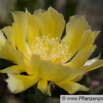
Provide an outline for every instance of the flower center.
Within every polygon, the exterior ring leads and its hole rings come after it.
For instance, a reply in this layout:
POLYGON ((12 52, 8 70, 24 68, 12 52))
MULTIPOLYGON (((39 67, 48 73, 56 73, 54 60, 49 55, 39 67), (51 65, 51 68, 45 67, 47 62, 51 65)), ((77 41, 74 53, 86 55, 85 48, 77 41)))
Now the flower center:
POLYGON ((53 63, 57 63, 58 62, 63 63, 67 61, 68 49, 68 45, 67 47, 66 41, 64 44, 60 44, 59 41, 59 40, 60 39, 56 38, 49 39, 48 36, 45 36, 41 37, 35 37, 37 38, 33 41, 28 43, 30 47, 33 54, 36 54, 40 55, 41 59, 44 60, 49 60, 53 62, 53 63))

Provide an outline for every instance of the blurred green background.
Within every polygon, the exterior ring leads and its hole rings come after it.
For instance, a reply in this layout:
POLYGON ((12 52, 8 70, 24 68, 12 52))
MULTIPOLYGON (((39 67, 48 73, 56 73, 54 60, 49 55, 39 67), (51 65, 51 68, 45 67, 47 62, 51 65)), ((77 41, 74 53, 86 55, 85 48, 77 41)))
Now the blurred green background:
MULTIPOLYGON (((103 59, 103 31, 102 33, 103 27, 103 0, 0 0, 0 27, 1 29, 6 26, 10 25, 13 23, 13 19, 11 13, 11 12, 16 11, 25 11, 25 9, 28 9, 29 12, 32 13, 37 9, 46 9, 51 6, 57 10, 59 12, 63 14, 66 21, 67 22, 69 21, 69 17, 76 14, 83 15, 87 18, 86 19, 93 30, 98 30, 102 32, 98 35, 98 36, 95 42, 96 45, 98 46, 96 50, 91 57, 92 58, 98 56, 100 52, 101 54, 101 59, 103 59)), ((3 79, 8 77, 7 76, 6 74, 0 74, 0 103, 34 103, 34 100, 36 96, 35 93, 34 87, 32 87, 24 92, 16 95, 10 93, 6 86, 6 84, 3 79)), ((100 69, 95 70, 84 75, 83 79, 80 82, 80 83, 85 85, 90 88, 90 91, 86 92, 78 92, 75 94, 103 94, 103 72, 102 68, 98 68, 100 69)), ((52 97, 47 100, 47 103, 59 103, 59 98, 61 94, 68 94, 67 92, 56 86, 56 90, 53 91, 52 96, 52 97)), ((11 62, 6 60, 0 59, 0 69, 3 69, 12 65, 12 63, 11 62)), ((65 33, 64 31, 64 33, 63 36, 65 33)))

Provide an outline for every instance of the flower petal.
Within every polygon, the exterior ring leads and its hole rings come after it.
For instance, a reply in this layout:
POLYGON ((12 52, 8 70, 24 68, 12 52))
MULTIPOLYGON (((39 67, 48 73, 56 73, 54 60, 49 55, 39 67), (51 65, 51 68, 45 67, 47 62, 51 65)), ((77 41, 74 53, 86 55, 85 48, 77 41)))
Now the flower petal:
POLYGON ((26 36, 27 32, 28 22, 27 14, 23 12, 16 11, 16 12, 11 13, 13 14, 14 22, 13 26, 14 30, 15 40, 17 48, 21 51, 25 53, 27 54, 25 55, 30 55, 28 54, 30 51, 28 49, 26 41, 26 36))
POLYGON ((64 66, 62 64, 58 63, 56 64, 55 65, 56 71, 50 78, 51 81, 56 82, 63 80, 66 76, 73 73, 74 71, 74 69, 70 67, 64 66))
POLYGON ((83 77, 83 75, 79 75, 79 76, 72 80, 73 81, 78 82, 76 81, 80 81, 83 77))
POLYGON ((39 76, 40 75, 39 71, 40 73, 40 56, 38 55, 33 54, 31 57, 31 67, 34 74, 39 76))
POLYGON ((35 16, 30 14, 27 10, 26 12, 28 19, 28 29, 27 33, 26 38, 28 42, 33 42, 31 41, 35 40, 36 37, 39 36, 39 23, 35 16))
POLYGON ((37 75, 42 78, 47 80, 50 76, 52 76, 55 71, 55 67, 52 63, 51 61, 40 61, 40 57, 39 56, 35 54, 36 55, 32 55, 31 59, 31 63, 32 69, 33 70, 35 75, 37 75))
POLYGON ((15 46, 15 41, 14 28, 10 26, 8 26, 2 29, 9 41, 13 48, 17 48, 15 46))
POLYGON ((98 68, 102 66, 103 66, 103 60, 98 60, 96 61, 89 66, 83 68, 87 71, 90 71, 98 68))
POLYGON ((7 40, 6 45, 6 46, 10 53, 15 57, 16 61, 16 63, 17 63, 23 67, 24 69, 25 67, 24 60, 24 56, 22 52, 18 51, 17 49, 11 48, 11 46, 8 42, 7 40))
POLYGON ((55 84, 57 85, 65 90, 70 94, 72 94, 80 90, 81 91, 88 91, 89 89, 83 85, 81 85, 77 83, 72 81, 67 81, 69 82, 59 82, 55 84))
POLYGON ((78 76, 85 73, 85 70, 80 68, 81 69, 76 70, 70 67, 64 65, 64 67, 62 64, 58 63, 54 66, 56 67, 56 72, 50 77, 50 81, 54 82, 54 83, 62 81, 66 81, 74 79, 78 76))
POLYGON ((25 71, 24 68, 23 68, 18 65, 13 65, 15 66, 12 66, 2 70, 0 70, 0 73, 7 73, 20 74, 20 73, 25 71))
POLYGON ((84 65, 84 66, 88 66, 100 59, 101 54, 98 54, 100 55, 95 58, 91 59, 90 59, 87 61, 86 62, 84 65))
POLYGON ((5 36, 4 36, 2 31, 0 29, 0 41, 1 41, 5 42, 6 40, 5 36))
POLYGON ((8 80, 7 78, 6 81, 8 84, 7 85, 9 89, 11 92, 16 94, 17 93, 23 92, 24 91, 32 86, 38 82, 39 78, 40 77, 34 76, 30 76, 20 75, 8 74, 9 78, 8 76, 8 80))
POLYGON ((34 16, 37 18, 39 18, 40 14, 45 12, 45 10, 43 9, 38 9, 34 11, 34 16))
POLYGON ((84 51, 90 49, 91 46, 98 35, 99 33, 99 31, 94 31, 89 30, 85 31, 81 39, 80 46, 78 47, 80 47, 79 51, 84 51))
POLYGON ((7 48, 5 42, 6 44, 6 39, 3 34, 1 30, 0 32, 0 58, 10 60, 16 62, 16 61, 13 55, 12 56, 12 52, 11 54, 7 48))
POLYGON ((47 94, 51 96, 50 89, 50 83, 48 86, 48 81, 43 79, 40 79, 38 83, 38 89, 40 89, 42 93, 47 94))
POLYGON ((64 29, 65 23, 64 19, 62 14, 59 14, 56 10, 51 7, 49 7, 49 9, 45 12, 40 14, 39 18, 38 19, 40 23, 41 28, 41 32, 43 36, 49 36, 49 38, 54 38, 58 37, 60 39, 64 29))
POLYGON ((47 80, 48 79, 54 74, 55 70, 56 70, 54 65, 53 65, 51 61, 41 61, 40 68, 40 77, 47 80))
POLYGON ((70 16, 70 21, 67 23, 66 28, 66 35, 63 39, 61 43, 63 43, 63 41, 66 41, 68 46, 69 46, 68 50, 69 52, 68 59, 70 59, 77 51, 79 47, 82 36, 85 30, 91 29, 90 28, 88 24, 83 16, 76 15, 71 17, 70 16))
POLYGON ((73 68, 76 69, 77 69, 83 66, 85 63, 89 58, 94 51, 96 47, 96 45, 93 45, 90 50, 88 50, 80 52, 78 51, 74 58, 68 63, 65 65, 68 65, 73 68))

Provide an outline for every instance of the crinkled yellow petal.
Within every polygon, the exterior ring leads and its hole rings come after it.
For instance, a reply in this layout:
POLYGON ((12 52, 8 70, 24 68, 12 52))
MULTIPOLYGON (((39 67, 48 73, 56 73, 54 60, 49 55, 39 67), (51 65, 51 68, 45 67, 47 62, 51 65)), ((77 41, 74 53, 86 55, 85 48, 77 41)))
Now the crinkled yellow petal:
POLYGON ((2 70, 0 70, 0 73, 7 73, 20 74, 21 72, 25 72, 25 69, 18 65, 14 65, 14 66, 9 67, 2 70))
POLYGON ((45 12, 45 10, 43 9, 39 9, 34 11, 34 16, 37 18, 39 18, 40 14, 45 12))
POLYGON ((74 69, 70 67, 64 66, 62 64, 58 63, 56 64, 55 65, 56 71, 50 78, 51 81, 56 82, 63 80, 66 76, 73 73, 74 71, 74 69))
POLYGON ((74 69, 76 70, 72 73, 66 76, 62 81, 65 82, 69 80, 73 80, 72 81, 77 78, 80 78, 78 77, 84 74, 85 74, 86 70, 85 72, 85 69, 81 68, 77 69, 74 69))
POLYGON ((0 50, 1 48, 0 53, 0 58, 8 60, 15 62, 16 62, 16 60, 12 54, 13 53, 10 53, 6 46, 4 45, 6 44, 2 44, 0 40, 0 50))
POLYGON ((87 71, 90 71, 98 68, 103 66, 103 60, 98 60, 96 61, 89 66, 83 68, 87 71))
POLYGON ((78 82, 76 81, 80 81, 83 77, 83 75, 79 75, 79 76, 72 80, 73 81, 78 82))
POLYGON ((65 90, 70 94, 72 94, 78 91, 88 91, 89 89, 83 85, 81 85, 77 83, 72 81, 67 81, 69 82, 59 82, 55 84, 57 85, 65 90))
POLYGON ((40 74, 39 75, 40 69, 40 56, 38 55, 33 54, 31 57, 31 67, 34 74, 39 76, 40 74))
POLYGON ((83 52, 78 52, 72 60, 68 63, 65 65, 68 65, 73 68, 76 69, 77 69, 83 66, 85 63, 89 58, 96 48, 96 45, 93 45, 90 50, 82 51, 83 52))
POLYGON ((40 72, 39 70, 40 74, 40 77, 47 80, 53 75, 56 70, 54 65, 53 65, 51 61, 41 61, 40 66, 40 72))
POLYGON ((100 53, 96 58, 91 59, 87 60, 85 64, 84 65, 84 66, 88 66, 100 59, 101 55, 100 53))
POLYGON ((39 78, 40 77, 34 76, 30 76, 20 75, 8 74, 8 79, 6 79, 6 81, 8 84, 7 85, 9 89, 11 92, 16 94, 17 93, 23 92, 24 91, 32 86, 38 82, 39 78))
POLYGON ((39 89, 44 93, 45 93, 44 90, 44 88, 46 88, 48 84, 48 81, 43 79, 40 79, 38 83, 38 89, 39 89))
POLYGON ((13 54, 9 52, 9 51, 5 45, 6 44, 2 44, 0 40, 0 58, 12 61, 16 62, 16 61, 13 55, 11 55, 13 54))
POLYGON ((12 33, 13 32, 13 28, 10 26, 6 26, 8 27, 5 27, 2 29, 5 34, 8 39, 9 37, 12 33))
POLYGON ((51 96, 50 89, 50 83, 48 86, 48 81, 43 79, 40 79, 38 83, 38 89, 41 90, 42 93, 47 94, 51 96))
POLYGON ((89 26, 88 24, 83 16, 76 15, 71 17, 70 16, 70 21, 67 23, 66 28, 66 35, 63 39, 61 43, 63 43, 63 41, 66 41, 68 46, 69 46, 68 50, 69 52, 68 59, 70 59, 77 51, 79 47, 82 36, 84 32, 85 31, 91 28, 89 26))
POLYGON ((6 43, 6 39, 3 34, 1 30, 0 33, 0 58, 10 60, 16 62, 16 60, 12 54, 13 53, 10 53, 5 44, 6 43))
POLYGON ((24 60, 24 56, 22 52, 18 51, 17 49, 11 48, 11 47, 8 41, 6 42, 6 46, 10 53, 15 57, 16 61, 16 63, 17 63, 24 68, 25 68, 24 60))
POLYGON ((2 29, 9 41, 13 48, 15 48, 15 41, 14 28, 10 26, 8 26, 2 29))
POLYGON ((56 67, 56 72, 50 77, 50 81, 54 82, 54 83, 62 81, 66 81, 71 80, 75 78, 80 75, 85 73, 85 70, 80 68, 81 69, 76 70, 72 68, 67 66, 63 66, 62 64, 58 63, 54 66, 56 67))
POLYGON ((29 54, 30 52, 27 46, 26 39, 27 29, 28 25, 28 21, 27 14, 23 12, 16 11, 16 12, 11 13, 13 14, 14 22, 13 26, 14 30, 15 40, 17 48, 21 51, 25 53, 27 53, 25 54, 29 56, 28 52, 29 54))
POLYGON ((41 13, 38 19, 40 24, 41 30, 42 35, 45 36, 49 36, 49 38, 54 38, 58 37, 60 39, 64 29, 65 23, 63 15, 59 13, 54 9, 51 7, 49 7, 47 11, 43 13, 41 13))
POLYGON ((27 10, 26 12, 28 19, 28 28, 26 38, 28 42, 30 42, 34 41, 37 36, 39 36, 39 23, 35 16, 30 14, 27 10))
POLYGON ((6 40, 5 36, 4 36, 2 31, 0 29, 0 41, 5 42, 6 40))
POLYGON ((31 64, 32 70, 33 70, 35 75, 37 75, 42 78, 47 80, 48 78, 49 80, 49 76, 50 77, 54 74, 55 70, 56 70, 54 65, 53 65, 51 61, 40 61, 40 57, 38 55, 34 54, 33 56, 32 54, 31 60, 31 64))
POLYGON ((84 51, 90 49, 91 46, 99 33, 99 31, 94 31, 89 30, 85 31, 81 39, 80 46, 79 52, 80 51, 84 51))

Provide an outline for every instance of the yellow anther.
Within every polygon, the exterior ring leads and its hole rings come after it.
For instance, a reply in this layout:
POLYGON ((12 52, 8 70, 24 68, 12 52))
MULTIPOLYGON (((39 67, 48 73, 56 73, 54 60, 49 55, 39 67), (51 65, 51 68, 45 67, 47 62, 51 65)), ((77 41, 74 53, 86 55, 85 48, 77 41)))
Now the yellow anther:
POLYGON ((40 55, 41 59, 44 60, 50 60, 54 63, 61 62, 59 63, 63 63, 66 62, 68 53, 68 46, 66 45, 66 41, 63 45, 58 42, 58 38, 55 38, 49 39, 47 35, 47 37, 45 36, 41 37, 43 38, 37 37, 35 41, 36 42, 29 42, 29 45, 33 54, 37 54, 40 55))

